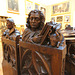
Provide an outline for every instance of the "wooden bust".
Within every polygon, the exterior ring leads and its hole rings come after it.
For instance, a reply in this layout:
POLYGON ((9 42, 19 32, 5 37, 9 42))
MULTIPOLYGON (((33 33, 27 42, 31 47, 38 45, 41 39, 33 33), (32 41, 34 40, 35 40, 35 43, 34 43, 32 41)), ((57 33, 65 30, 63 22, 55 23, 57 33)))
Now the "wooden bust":
POLYGON ((64 40, 63 36, 60 31, 61 25, 62 24, 56 24, 58 23, 54 24, 51 22, 46 23, 46 25, 44 25, 45 18, 44 17, 43 13, 41 11, 37 10, 33 10, 29 13, 28 17, 27 22, 26 26, 27 24, 27 27, 24 32, 22 36, 22 40, 26 42, 34 43, 37 44, 35 43, 39 44, 43 45, 42 44, 46 45, 50 45, 54 47, 54 46, 59 47, 62 42, 63 44, 64 40), (53 44, 52 40, 58 41, 55 43, 57 44, 53 44), (53 34, 57 34, 53 37, 52 39, 53 34), (60 38, 57 38, 58 37, 60 38))
POLYGON ((2 36, 6 36, 4 37, 11 39, 9 40, 13 40, 16 41, 17 39, 15 38, 20 37, 20 33, 16 28, 15 30, 14 24, 14 20, 11 18, 9 18, 5 21, 7 21, 6 26, 7 24, 7 29, 5 31, 2 36))
POLYGON ((37 10, 33 10, 29 13, 28 17, 26 27, 27 25, 27 27, 24 32, 22 36, 22 40, 26 42, 36 43, 34 42, 39 43, 41 39, 40 37, 42 36, 39 36, 40 32, 41 31, 43 26, 44 26, 45 19, 43 13, 41 11, 37 10), (38 38, 38 39, 37 40, 37 38, 38 38))
POLYGON ((27 30, 26 28, 23 34, 22 40, 27 42, 36 43, 47 44, 49 41, 49 45, 51 42, 51 46, 54 46, 59 47, 59 46, 63 41, 64 43, 64 39, 60 31, 61 25, 59 24, 54 24, 51 22, 46 23, 45 27, 44 24, 44 19, 45 21, 43 14, 42 13, 37 13, 40 11, 34 10, 35 11, 31 11, 29 14, 28 20, 27 23, 27 30), (57 44, 53 44, 53 41, 52 40, 58 41, 55 43, 57 44), (52 39, 53 34, 56 34, 56 37, 55 35, 52 39), (42 16, 39 15, 41 14, 42 16), (57 38, 58 37, 60 38, 57 38))

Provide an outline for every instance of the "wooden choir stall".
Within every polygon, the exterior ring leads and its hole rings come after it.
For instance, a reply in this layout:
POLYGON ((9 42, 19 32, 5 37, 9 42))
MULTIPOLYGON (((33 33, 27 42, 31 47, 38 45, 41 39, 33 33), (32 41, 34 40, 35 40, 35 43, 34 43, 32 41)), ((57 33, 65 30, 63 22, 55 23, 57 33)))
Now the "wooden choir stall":
MULTIPOLYGON (((55 29, 53 32, 53 28, 50 28, 54 26, 53 24, 49 23, 48 23, 43 27, 42 31, 41 31, 39 36, 43 36, 41 37, 41 41, 39 43, 35 43, 38 41, 38 38, 34 37, 33 41, 33 43, 31 38, 31 40, 27 39, 26 40, 26 41, 21 40, 19 41, 20 36, 15 37, 12 39, 16 38, 14 39, 16 40, 11 40, 11 37, 8 36, 8 39, 7 37, 3 37, 2 39, 3 49, 3 64, 2 62, 3 70, 3 75, 64 75, 65 70, 65 66, 66 50, 66 45, 64 39, 64 38, 61 33, 61 32, 56 31, 55 33, 55 29), (28 42, 29 41, 31 42, 28 42)), ((55 26, 60 26, 60 24, 59 24, 55 26)), ((31 33, 30 36, 32 36, 32 32, 29 33, 31 33)))
POLYGON ((32 44, 21 41, 19 43, 19 48, 20 52, 19 50, 20 54, 20 69, 21 75, 64 75, 65 65, 65 61, 66 47, 65 46, 63 47, 60 46, 59 48, 54 48, 47 46, 32 44))
POLYGON ((65 66, 65 70, 67 74, 68 75, 75 75, 75 30, 74 30, 71 28, 67 29, 66 29, 62 31, 62 33, 64 36, 66 42, 67 48, 66 61, 65 66), (72 30, 69 30, 70 29, 72 30))
MULTIPOLYGON (((61 24, 53 24, 52 22, 48 22, 44 25, 45 18, 44 17, 43 13, 39 10, 32 10, 29 14, 27 21, 27 26, 26 24, 27 28, 24 31, 22 37, 22 39, 20 39, 20 34, 17 35, 17 30, 16 32, 12 34, 12 31, 14 31, 14 29, 11 29, 11 32, 8 34, 6 31, 7 35, 5 37, 4 35, 2 39, 3 49, 3 61, 2 65, 3 69, 3 75, 64 75, 65 71, 65 67, 66 51, 66 44, 63 36, 60 30, 61 26, 61 24), (34 23, 32 22, 35 21, 34 23)), ((9 24, 8 26, 10 27, 9 24)))
MULTIPOLYGON (((20 69, 21 75, 64 75, 65 69, 65 65, 66 51, 66 47, 64 39, 61 33, 55 30, 53 32, 53 27, 54 25, 50 23, 47 23, 43 28, 38 37, 33 34, 33 38, 31 38, 33 32, 27 31, 26 33, 24 32, 26 34, 25 37, 25 38, 22 39, 26 41, 19 41, 19 45, 20 59, 20 69), (38 40, 41 35, 42 35, 41 42, 38 42, 38 40), (27 40, 26 36, 28 36, 28 34, 30 38, 28 39, 27 40), (57 32, 55 34, 55 31, 57 32)), ((60 24, 56 24, 57 27, 56 28, 59 26, 60 26, 60 24)))
POLYGON ((3 36, 2 39, 3 53, 3 60, 2 65, 3 71, 3 75, 20 75, 20 66, 19 68, 20 63, 18 62, 20 62, 19 57, 19 40, 20 36, 17 32, 16 34, 16 36, 14 32, 13 35, 15 35, 15 37, 12 37, 12 35, 8 36, 9 37, 3 36))

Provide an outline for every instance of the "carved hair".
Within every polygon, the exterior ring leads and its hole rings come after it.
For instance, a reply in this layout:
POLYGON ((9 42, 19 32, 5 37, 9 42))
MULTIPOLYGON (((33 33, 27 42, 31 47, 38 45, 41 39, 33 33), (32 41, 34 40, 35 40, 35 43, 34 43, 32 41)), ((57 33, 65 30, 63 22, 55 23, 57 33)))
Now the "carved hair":
POLYGON ((14 23, 14 20, 11 18, 7 18, 6 20, 10 22, 14 23))
POLYGON ((15 27, 15 24, 13 19, 11 18, 7 18, 6 21, 12 22, 10 23, 14 26, 12 27, 15 27))
POLYGON ((30 20, 31 13, 38 13, 40 17, 40 22, 39 29, 42 29, 43 25, 44 27, 45 18, 43 14, 40 10, 32 10, 28 15, 27 22, 26 26, 29 28, 31 28, 30 23, 29 19, 30 20))

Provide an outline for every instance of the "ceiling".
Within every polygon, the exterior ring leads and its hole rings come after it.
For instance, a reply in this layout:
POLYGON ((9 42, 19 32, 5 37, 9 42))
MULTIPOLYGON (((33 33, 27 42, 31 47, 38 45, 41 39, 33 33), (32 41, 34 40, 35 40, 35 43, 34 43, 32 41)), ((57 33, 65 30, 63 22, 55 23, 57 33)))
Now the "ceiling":
POLYGON ((44 5, 50 5, 62 2, 67 1, 69 0, 30 0, 38 3, 46 4, 44 5))

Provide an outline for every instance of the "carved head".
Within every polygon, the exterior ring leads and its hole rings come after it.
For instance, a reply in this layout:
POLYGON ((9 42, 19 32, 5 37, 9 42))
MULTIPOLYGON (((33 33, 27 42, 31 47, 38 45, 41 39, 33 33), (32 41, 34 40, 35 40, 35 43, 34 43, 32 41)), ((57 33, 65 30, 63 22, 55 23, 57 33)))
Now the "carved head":
POLYGON ((7 21, 7 25, 6 23, 8 29, 12 29, 14 25, 14 20, 10 18, 9 18, 5 21, 7 21))
POLYGON ((26 26, 31 29, 42 29, 43 26, 45 21, 45 18, 43 14, 40 10, 32 10, 29 14, 27 20, 27 25, 26 26))
POLYGON ((50 37, 51 46, 53 46, 54 47, 55 45, 56 47, 59 41, 59 36, 55 33, 53 34, 51 34, 50 37))

